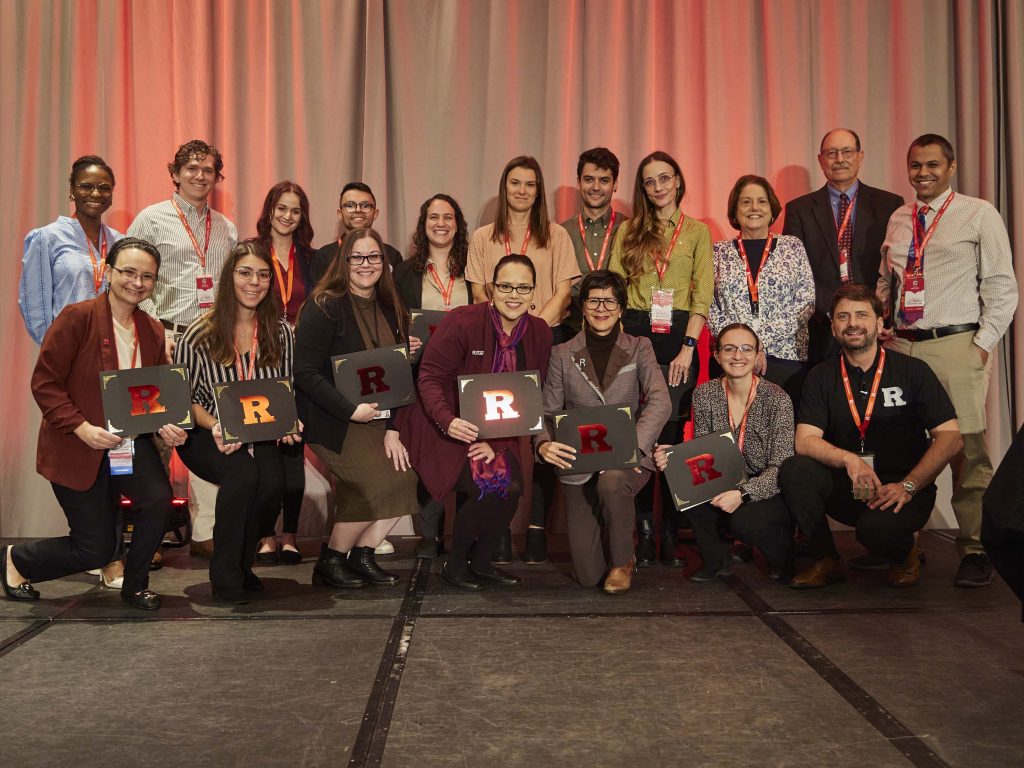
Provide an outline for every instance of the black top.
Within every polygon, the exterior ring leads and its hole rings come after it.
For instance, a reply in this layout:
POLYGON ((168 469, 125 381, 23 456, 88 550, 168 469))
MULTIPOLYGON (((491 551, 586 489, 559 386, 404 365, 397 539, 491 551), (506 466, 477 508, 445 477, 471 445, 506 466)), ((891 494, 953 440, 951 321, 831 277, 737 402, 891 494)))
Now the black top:
MULTIPOLYGON (((756 281, 760 266, 763 260, 763 255, 766 242, 766 238, 760 239, 744 239, 743 244, 751 272, 752 278, 756 281)), ((773 240, 773 246, 779 241, 773 240)), ((737 242, 737 251, 738 249, 738 240, 737 242)))
MULTIPOLYGON (((310 275, 313 287, 317 284, 333 260, 339 255, 340 245, 336 240, 317 249, 312 257, 310 268, 310 275)), ((384 253, 392 269, 404 260, 401 253, 391 245, 384 243, 384 253)))
POLYGON ((610 332, 604 336, 599 336, 592 333, 588 327, 586 331, 586 347, 590 355, 598 385, 603 381, 607 365, 618 338, 620 325, 616 323, 610 332))
MULTIPOLYGON (((874 470, 883 483, 901 481, 917 464, 931 443, 925 431, 957 417, 948 395, 926 362, 886 349, 886 359, 872 417, 866 435, 865 450, 874 453, 874 470)), ((860 434, 854 423, 843 384, 838 354, 814 367, 808 375, 802 392, 798 424, 807 424, 822 429, 826 441, 842 449, 858 453, 860 449, 860 434)), ((851 387, 860 417, 864 416, 878 362, 878 353, 868 371, 862 371, 847 360, 846 365, 851 387)))

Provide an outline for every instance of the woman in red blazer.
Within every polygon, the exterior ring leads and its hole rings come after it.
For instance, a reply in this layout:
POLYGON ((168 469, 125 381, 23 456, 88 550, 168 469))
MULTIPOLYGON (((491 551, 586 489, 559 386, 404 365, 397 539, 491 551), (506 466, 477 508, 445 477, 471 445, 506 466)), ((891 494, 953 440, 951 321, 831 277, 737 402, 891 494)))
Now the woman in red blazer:
MULTIPOLYGON (((133 607, 152 611, 160 606, 160 597, 148 589, 149 564, 161 542, 171 508, 172 491, 156 446, 148 434, 135 438, 131 474, 112 475, 108 450, 121 446, 123 439, 98 426, 104 422, 99 376, 101 371, 161 365, 166 362, 163 327, 137 306, 152 294, 161 259, 154 245, 136 238, 124 238, 115 244, 106 258, 111 271, 108 291, 97 298, 66 306, 45 335, 32 378, 32 390, 43 417, 38 440, 37 471, 50 482, 69 523, 70 535, 10 546, 0 552, 0 582, 6 595, 13 600, 36 600, 41 595, 31 585, 106 565, 119 547, 120 495, 131 497, 135 518, 132 541, 127 560, 121 597, 133 607)), ((168 423, 157 433, 169 447, 183 443, 185 431, 168 423)))
POLYGON ((553 333, 547 323, 528 314, 536 278, 535 268, 528 257, 514 254, 500 259, 493 273, 494 292, 490 302, 455 308, 432 335, 419 368, 419 405, 398 411, 399 434, 410 453, 410 460, 431 496, 440 502, 453 488, 460 496, 449 556, 440 574, 452 586, 479 591, 485 582, 513 585, 521 580, 490 565, 492 552, 511 521, 523 489, 523 457, 532 462, 528 441, 524 438, 478 441, 478 426, 458 417, 457 377, 464 374, 540 370, 542 379, 546 374, 553 333))

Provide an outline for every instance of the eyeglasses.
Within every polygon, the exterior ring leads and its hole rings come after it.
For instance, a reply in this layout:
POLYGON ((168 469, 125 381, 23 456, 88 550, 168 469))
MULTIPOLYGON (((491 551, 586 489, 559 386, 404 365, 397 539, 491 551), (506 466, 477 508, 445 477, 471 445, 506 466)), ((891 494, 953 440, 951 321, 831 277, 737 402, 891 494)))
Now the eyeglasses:
POLYGON ((234 271, 243 281, 250 281, 254 275, 258 278, 259 282, 269 282, 272 277, 272 272, 266 269, 260 270, 255 270, 246 267, 234 268, 234 271))
POLYGON ((376 207, 374 202, 368 201, 362 201, 358 202, 354 201, 350 201, 343 203, 341 207, 346 211, 351 213, 357 210, 365 212, 373 211, 376 207))
POLYGON ((621 304, 616 298, 587 298, 584 302, 585 307, 590 310, 595 310, 604 309, 612 311, 617 310, 621 304))
POLYGON ((352 265, 360 265, 366 263, 376 266, 382 263, 383 259, 383 254, 380 252, 370 252, 372 253, 364 254, 353 253, 347 256, 348 263, 352 265))
POLYGON ((660 186, 663 187, 667 187, 676 176, 675 174, 662 174, 655 178, 647 178, 642 181, 642 186, 645 190, 650 191, 655 189, 660 186))
POLYGON ((519 295, 524 296, 530 294, 534 289, 534 285, 515 285, 507 283, 495 283, 494 287, 499 293, 506 294, 510 294, 514 292, 519 295))
POLYGON ((129 267, 124 269, 114 266, 111 268, 120 273, 128 282, 133 282, 137 279, 141 279, 144 284, 153 284, 157 279, 157 275, 150 273, 141 273, 134 269, 129 267))
POLYGON ((840 156, 844 159, 851 159, 860 151, 852 147, 845 147, 845 148, 825 150, 821 152, 821 156, 831 161, 840 156))
POLYGON ((735 354, 738 350, 744 356, 752 355, 755 351, 755 346, 748 344, 739 345, 727 344, 729 345, 724 345, 719 348, 720 353, 726 356, 730 356, 735 354))
POLYGON ((82 195, 87 196, 91 195, 98 190, 101 196, 108 196, 112 195, 113 189, 113 185, 107 184, 99 184, 99 185, 83 182, 75 185, 75 187, 82 195))

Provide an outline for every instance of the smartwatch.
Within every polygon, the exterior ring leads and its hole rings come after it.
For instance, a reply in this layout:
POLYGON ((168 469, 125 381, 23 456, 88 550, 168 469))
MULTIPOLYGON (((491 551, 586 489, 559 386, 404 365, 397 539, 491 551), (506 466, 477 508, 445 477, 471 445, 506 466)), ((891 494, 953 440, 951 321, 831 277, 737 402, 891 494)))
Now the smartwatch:
POLYGON ((691 336, 684 336, 682 340, 683 347, 684 346, 693 348, 697 346, 698 340, 691 336))
POLYGON ((741 501, 744 505, 752 502, 752 497, 749 491, 741 491, 741 501))

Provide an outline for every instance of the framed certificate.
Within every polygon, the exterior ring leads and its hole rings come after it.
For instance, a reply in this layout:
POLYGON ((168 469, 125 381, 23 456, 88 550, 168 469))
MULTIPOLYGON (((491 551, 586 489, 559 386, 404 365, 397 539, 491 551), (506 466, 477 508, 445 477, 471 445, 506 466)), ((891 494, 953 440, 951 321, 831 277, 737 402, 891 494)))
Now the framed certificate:
POLYGON ((605 405, 555 412, 552 416, 556 441, 574 447, 577 452, 572 468, 568 470, 556 468, 556 472, 561 475, 590 473, 610 469, 624 469, 638 466, 640 461, 633 407, 623 405, 605 405))
POLYGON ((736 488, 746 477, 744 461, 731 432, 711 434, 667 448, 668 463, 665 474, 676 508, 681 511, 708 501, 720 493, 736 488))
POLYGON ((166 424, 174 424, 184 429, 191 429, 194 425, 192 414, 191 391, 187 368, 177 365, 165 365, 121 370, 104 371, 100 373, 101 396, 106 430, 116 435, 135 435, 153 433, 166 424))
POLYGON ((543 411, 539 370, 507 373, 462 375, 458 377, 458 385, 460 417, 479 427, 479 439, 485 439, 537 434, 543 430, 543 411))
POLYGON ((407 345, 401 344, 332 357, 331 364, 337 389, 353 404, 376 403, 379 411, 400 407, 415 402, 415 392, 407 345))
POLYGON ((293 388, 287 378, 275 379, 258 379, 218 384, 214 385, 214 396, 224 444, 249 443, 276 440, 287 435, 299 433, 299 426, 293 388))

